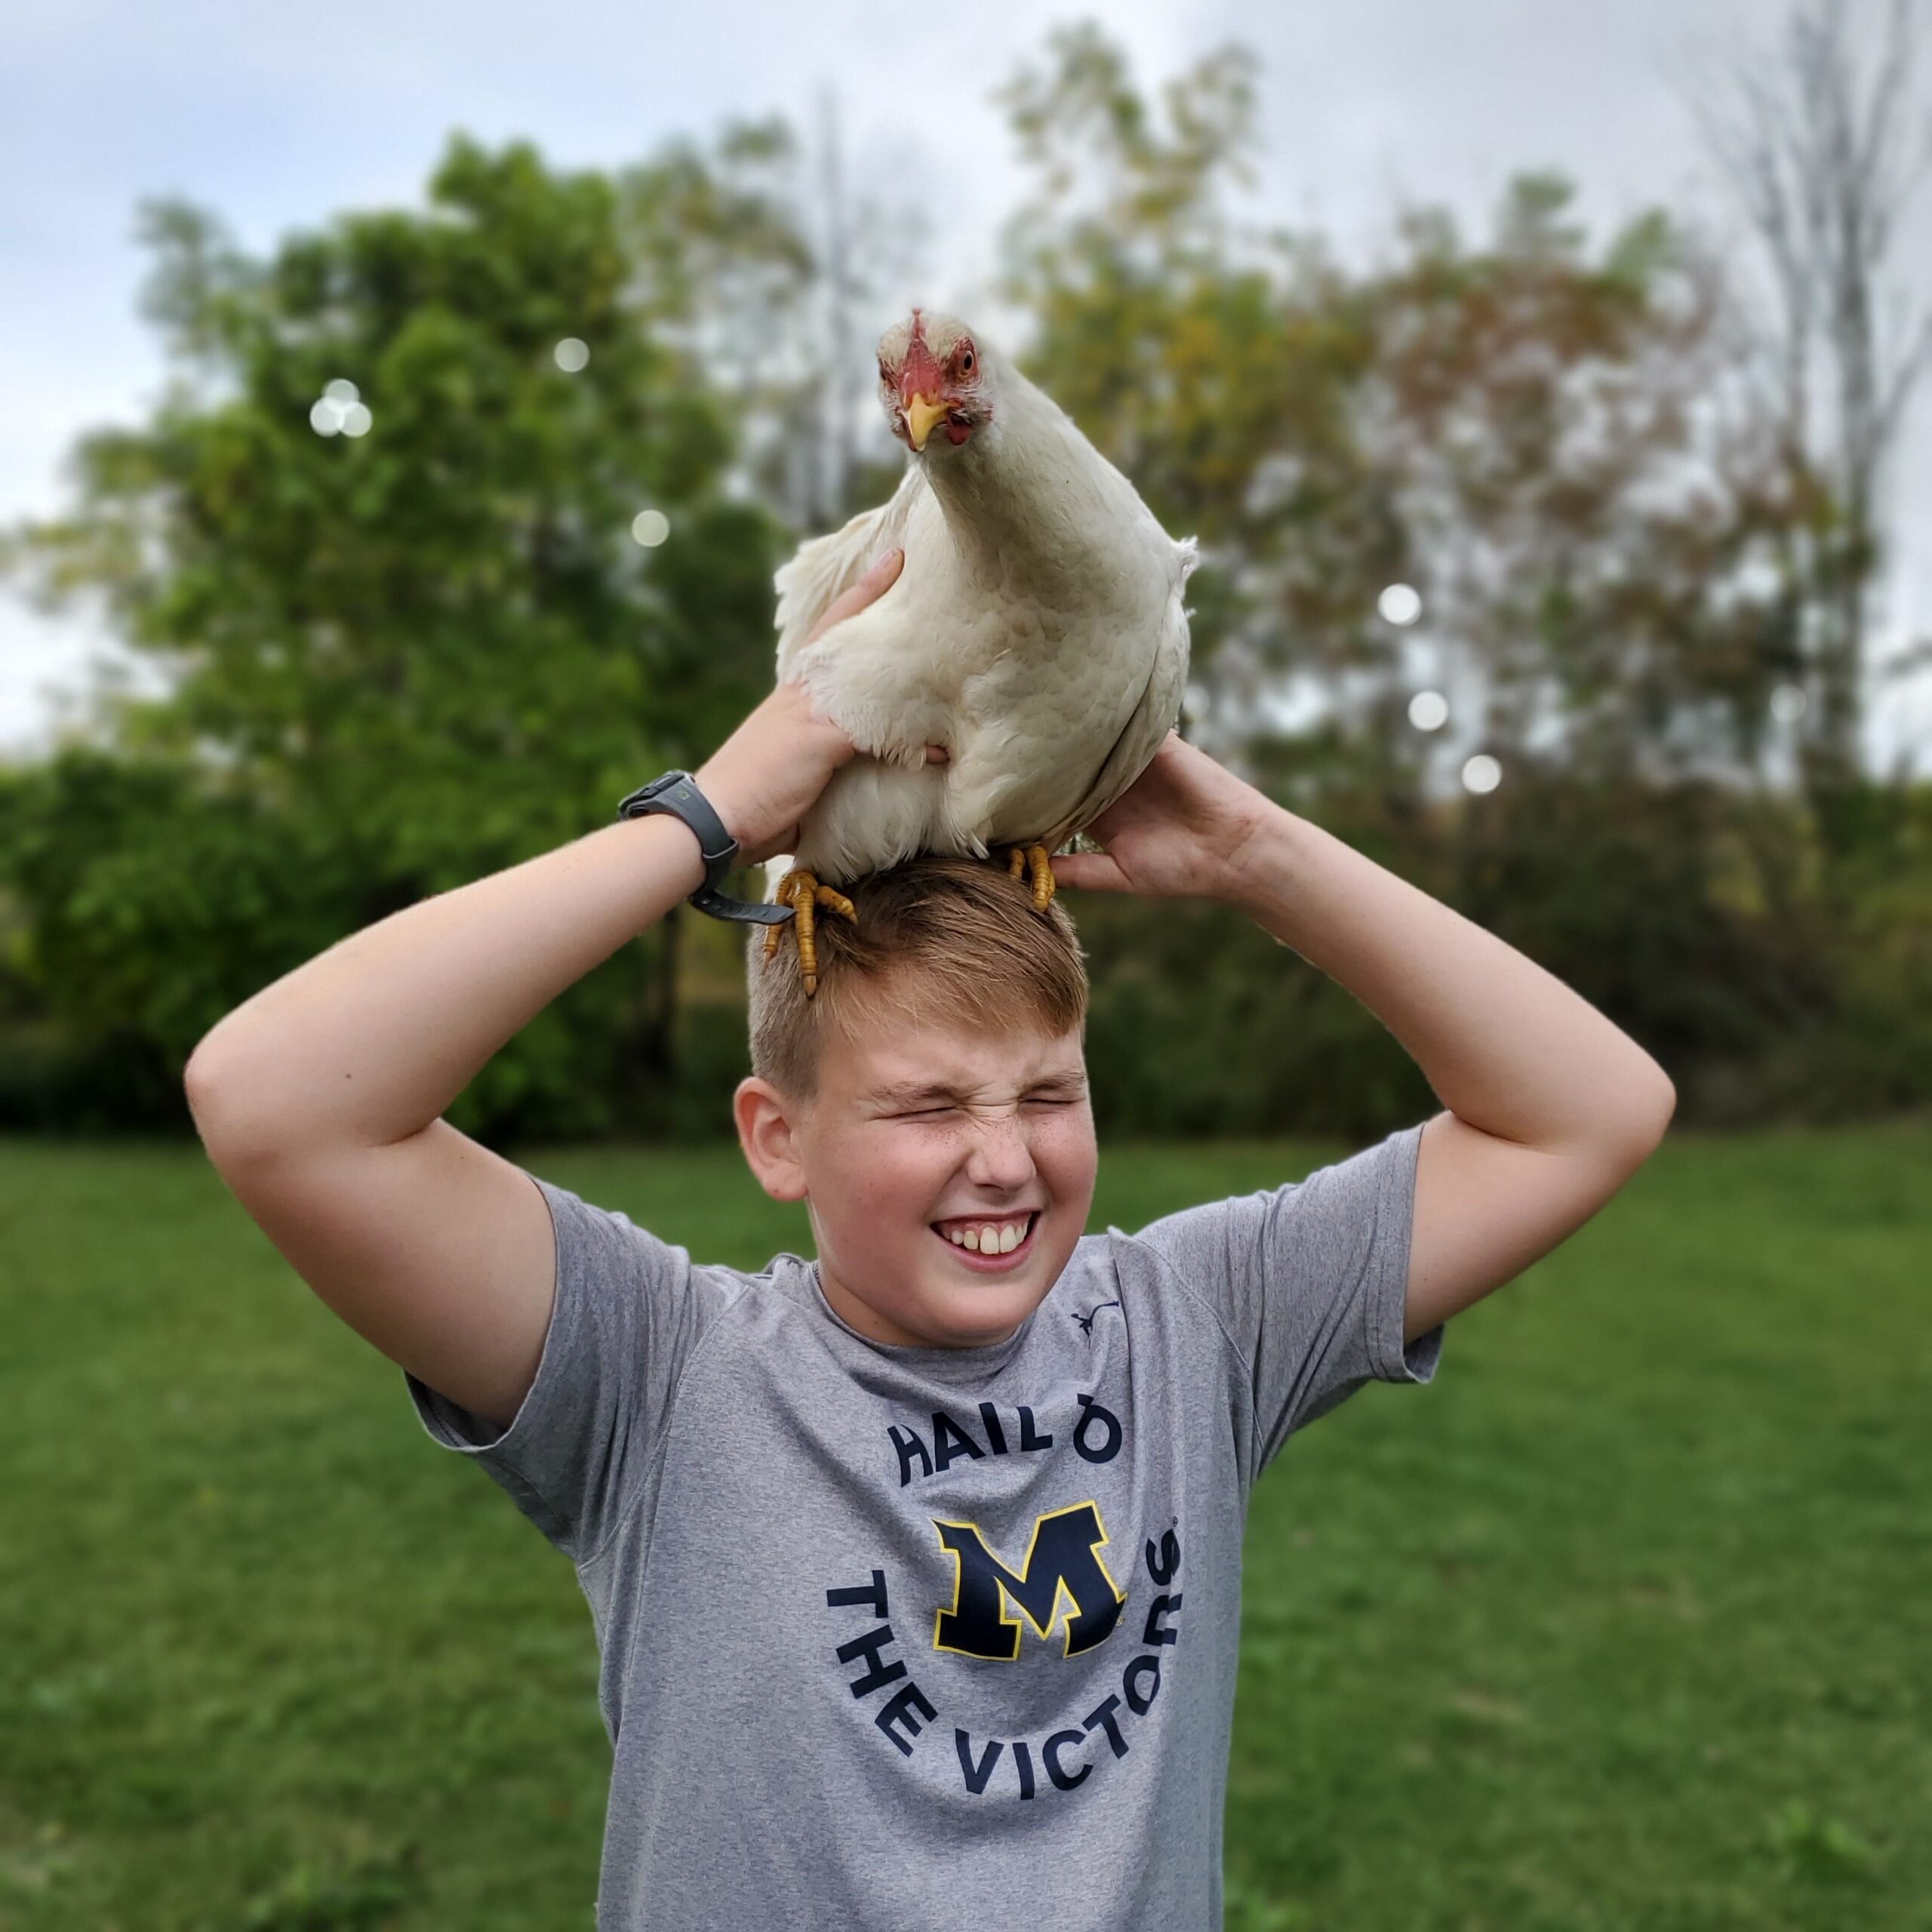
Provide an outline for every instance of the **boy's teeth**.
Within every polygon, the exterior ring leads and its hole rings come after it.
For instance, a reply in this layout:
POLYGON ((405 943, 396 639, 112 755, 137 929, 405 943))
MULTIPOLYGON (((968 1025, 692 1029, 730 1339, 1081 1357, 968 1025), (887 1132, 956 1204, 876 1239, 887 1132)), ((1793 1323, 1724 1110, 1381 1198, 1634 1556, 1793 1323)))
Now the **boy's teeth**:
POLYGON ((1015 1222, 957 1227, 947 1231, 949 1240, 972 1251, 986 1254, 1007 1254, 1013 1252, 1026 1239, 1031 1216, 1015 1222))

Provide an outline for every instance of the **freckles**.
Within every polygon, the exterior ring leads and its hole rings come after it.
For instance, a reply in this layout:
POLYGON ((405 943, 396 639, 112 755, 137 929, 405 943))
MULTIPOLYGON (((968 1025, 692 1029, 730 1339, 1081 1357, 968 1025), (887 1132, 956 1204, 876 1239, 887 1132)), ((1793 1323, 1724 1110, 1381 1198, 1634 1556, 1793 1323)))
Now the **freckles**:
POLYGON ((1059 1183, 1072 1184, 1091 1179, 1097 1164, 1097 1147, 1092 1128, 1088 1121, 1059 1118, 1044 1125, 1034 1137, 1031 1146, 1036 1164, 1051 1173, 1059 1183))
POLYGON ((901 1171, 906 1187, 928 1198, 940 1191, 968 1157, 968 1137, 958 1128, 949 1125, 934 1130, 918 1148, 907 1149, 901 1171))
POLYGON ((857 1210, 882 1219, 903 1218, 909 1211, 923 1210, 959 1164, 963 1136, 957 1128, 922 1128, 916 1134, 886 1136, 865 1149, 857 1166, 848 1175, 849 1196, 857 1210))

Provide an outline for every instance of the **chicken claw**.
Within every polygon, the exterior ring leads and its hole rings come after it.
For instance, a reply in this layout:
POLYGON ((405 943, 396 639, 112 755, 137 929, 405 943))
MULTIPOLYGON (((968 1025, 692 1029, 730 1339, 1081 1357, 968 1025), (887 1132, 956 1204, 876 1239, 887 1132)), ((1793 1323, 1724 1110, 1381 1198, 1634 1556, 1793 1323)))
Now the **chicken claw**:
MULTIPOLYGON (((856 910, 851 900, 833 888, 820 883, 814 874, 801 869, 794 869, 782 878, 774 895, 774 903, 791 905, 792 908, 803 989, 808 998, 814 995, 818 980, 815 934, 816 907, 823 906, 856 924, 856 910)), ((768 961, 776 954, 782 926, 768 927, 764 943, 764 957, 768 961)))
POLYGON ((1047 849, 1043 844, 1035 843, 1010 848, 1008 864, 1009 877, 1017 881, 1030 873, 1033 909, 1044 915, 1056 895, 1057 884, 1047 849))

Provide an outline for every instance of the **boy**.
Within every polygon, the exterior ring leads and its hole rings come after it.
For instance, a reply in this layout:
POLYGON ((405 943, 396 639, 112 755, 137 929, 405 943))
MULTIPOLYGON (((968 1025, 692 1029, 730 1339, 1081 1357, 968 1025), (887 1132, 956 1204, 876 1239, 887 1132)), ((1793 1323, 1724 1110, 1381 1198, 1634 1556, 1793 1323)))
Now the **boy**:
MULTIPOLYGON (((675 818, 633 820, 380 921, 262 992, 212 1031, 187 1071, 189 1099, 211 1157, 248 1211, 330 1306, 396 1363, 434 1439, 479 1460, 574 1565, 595 1618, 614 1761, 598 1923, 633 1928, 1217 1928, 1221 1823, 1236 1657, 1241 1527, 1251 1484, 1290 1432, 1369 1380, 1428 1381, 1446 1321, 1553 1247, 1607 1202, 1661 1139, 1675 1096, 1656 1063, 1585 1002, 1509 948, 1173 740, 1097 829, 1106 851, 1054 861, 1066 885, 1232 902, 1367 1003, 1414 1055, 1446 1110, 1296 1186, 1193 1208, 1140 1231, 1082 1238, 1097 1164, 1081 1045, 1085 985, 1070 926, 991 866, 921 863, 854 888, 859 923, 826 922, 817 999, 804 1001, 789 955, 752 972, 754 1070, 734 1103, 744 1154, 768 1193, 808 1203, 818 1254, 749 1277, 690 1257, 471 1143, 438 1117, 494 1051, 566 987, 703 882, 700 841, 675 818)), ((789 687, 765 700, 697 777, 747 858, 778 853, 851 745, 789 687)), ((833 622, 885 588, 894 558, 827 616, 833 622)))

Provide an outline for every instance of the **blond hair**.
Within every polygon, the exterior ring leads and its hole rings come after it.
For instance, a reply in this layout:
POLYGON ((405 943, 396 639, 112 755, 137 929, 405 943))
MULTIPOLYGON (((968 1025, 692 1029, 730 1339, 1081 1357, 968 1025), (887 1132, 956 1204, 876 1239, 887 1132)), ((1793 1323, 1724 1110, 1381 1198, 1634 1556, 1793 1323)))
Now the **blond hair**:
POLYGON ((948 1022, 1007 1032, 1023 1016, 1056 1038, 1083 1027, 1088 994, 1084 962, 1072 921, 1056 902, 1042 915, 1032 909, 1030 886, 988 860, 924 857, 842 887, 857 911, 857 924, 821 909, 816 921, 818 984, 814 998, 804 995, 792 936, 788 933, 771 959, 764 958, 761 929, 754 929, 747 953, 750 1050, 753 1072, 786 1094, 807 1099, 815 1091, 818 1060, 826 1039, 854 1032, 854 1009, 861 1002, 913 1023, 942 1015, 948 1022))

